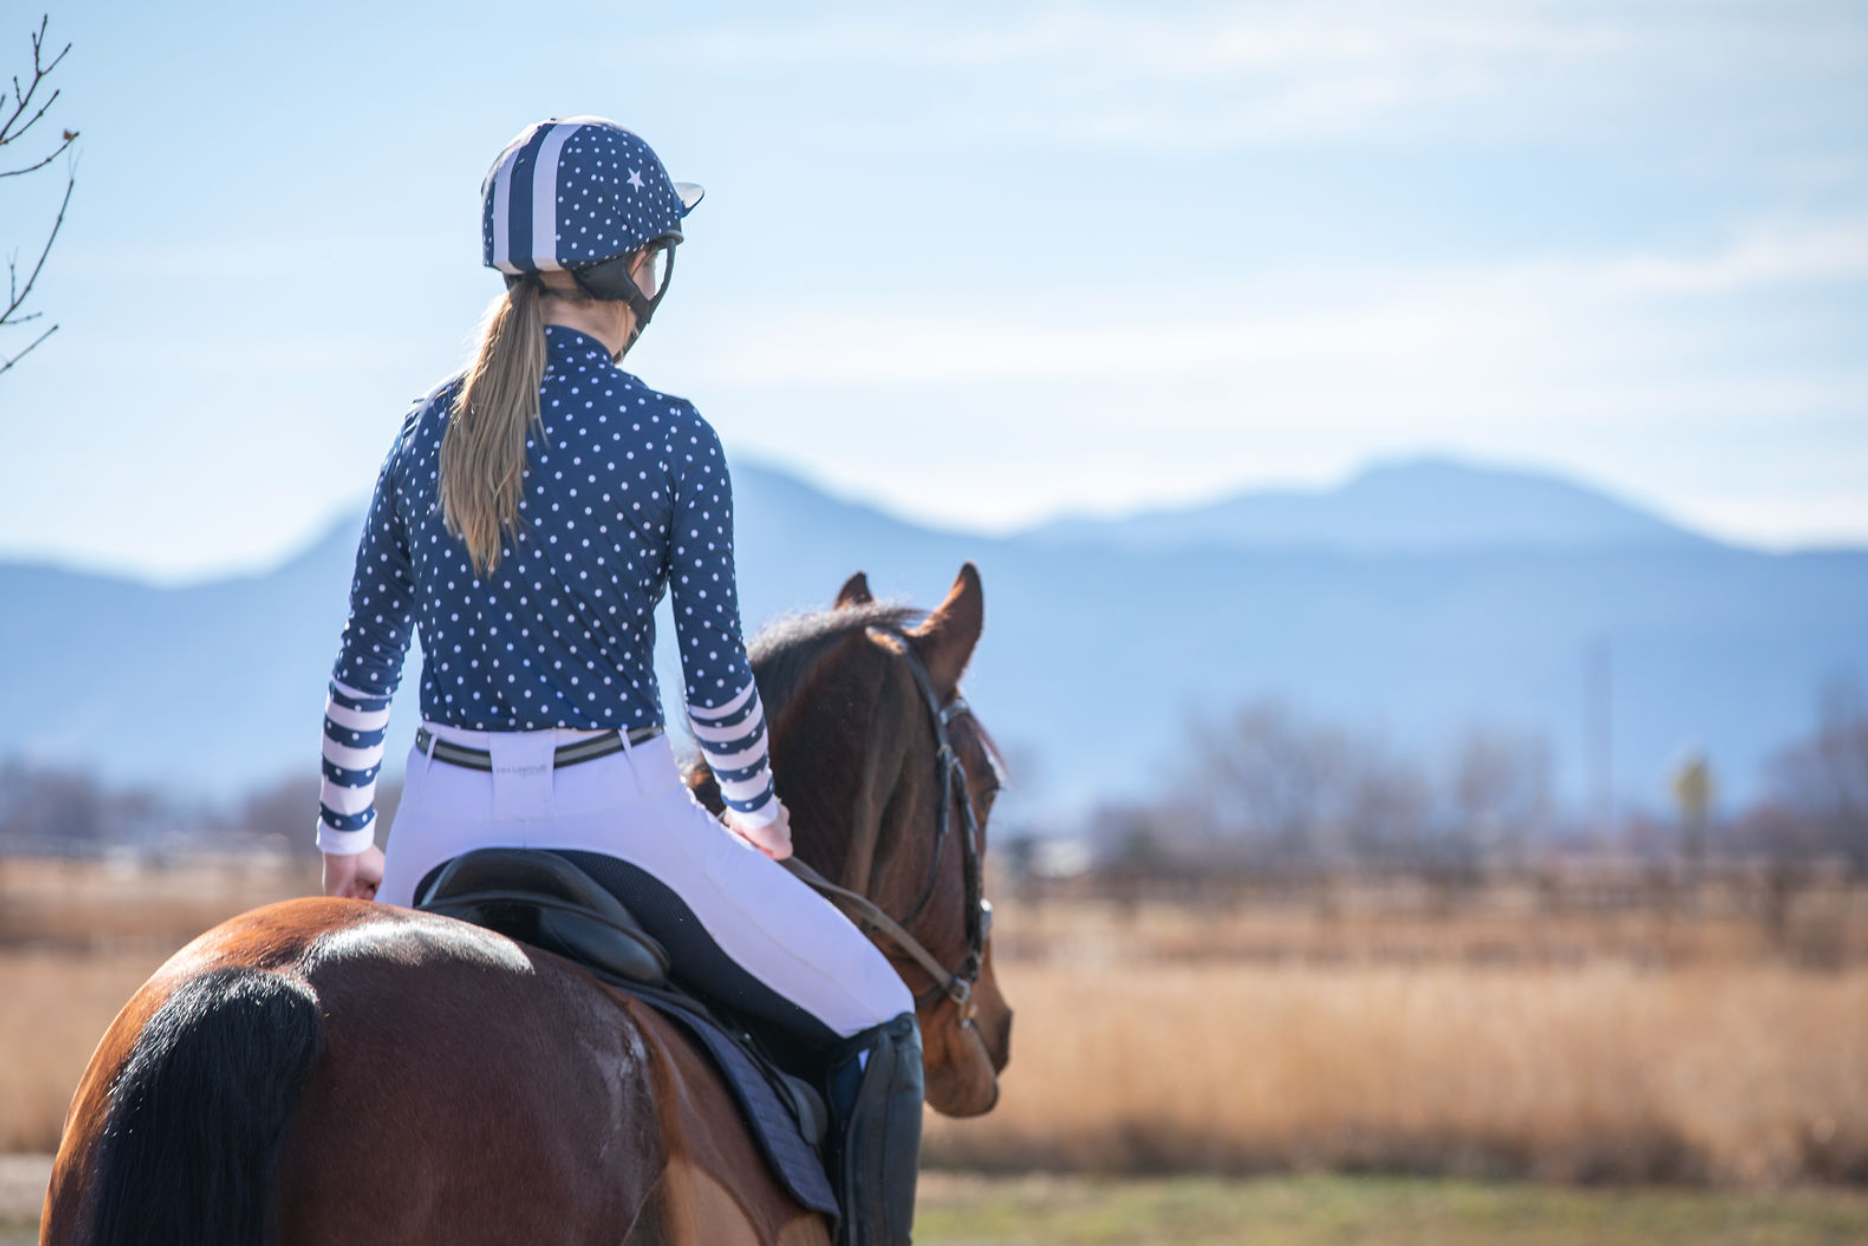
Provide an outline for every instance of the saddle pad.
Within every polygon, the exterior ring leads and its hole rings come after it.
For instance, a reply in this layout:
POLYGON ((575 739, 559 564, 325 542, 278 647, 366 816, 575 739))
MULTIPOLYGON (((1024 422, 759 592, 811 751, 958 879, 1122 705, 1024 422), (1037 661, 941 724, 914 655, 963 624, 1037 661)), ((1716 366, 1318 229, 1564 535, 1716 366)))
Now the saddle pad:
POLYGON ((831 1218, 833 1228, 840 1211, 818 1152, 805 1138, 791 1109, 785 1104, 751 1054, 710 1016, 687 1006, 678 997, 591 969, 601 979, 651 1006, 689 1032, 708 1055, 736 1101, 775 1178, 798 1204, 831 1218))

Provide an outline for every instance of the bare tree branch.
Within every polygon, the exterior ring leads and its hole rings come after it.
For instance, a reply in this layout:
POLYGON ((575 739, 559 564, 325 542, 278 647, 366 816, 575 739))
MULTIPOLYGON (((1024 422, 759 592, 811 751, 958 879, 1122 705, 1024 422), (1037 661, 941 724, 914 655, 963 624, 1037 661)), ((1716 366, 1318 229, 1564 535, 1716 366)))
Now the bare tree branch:
POLYGON ((16 322, 14 314, 29 296, 61 227, 75 183, 75 172, 68 175, 67 188, 54 224, 45 244, 24 286, 15 293, 10 292, 10 302, 4 311, 0 311, 0 327, 16 322))
POLYGON ((30 105, 34 94, 40 85, 71 49, 68 43, 49 64, 42 64, 43 38, 49 15, 42 16, 41 28, 31 36, 33 51, 33 68, 31 81, 22 94, 17 76, 13 80, 15 107, 10 115, 0 123, 0 147, 12 142, 25 134, 43 115, 60 93, 56 89, 34 115, 15 131, 14 126, 30 105))
MULTIPOLYGON (((60 89, 55 89, 52 94, 30 119, 16 131, 10 134, 4 133, 4 127, 0 127, 0 145, 7 145, 21 138, 45 113, 57 99, 60 93, 60 89)), ((33 92, 33 88, 29 88, 25 99, 8 120, 6 126, 10 126, 17 118, 33 92)), ((15 89, 17 94, 18 86, 15 78, 15 89)), ((32 87, 37 87, 37 79, 32 87)))
MULTIPOLYGON (((12 78, 12 109, 7 113, 4 95, 0 93, 0 138, 0 148, 13 143, 28 133, 58 99, 62 90, 54 88, 34 111, 33 104, 41 85, 71 50, 69 43, 47 62, 44 38, 50 15, 43 15, 39 29, 31 34, 32 66, 29 80, 23 88, 18 75, 12 78)), ((8 285, 7 304, 0 311, 0 329, 18 327, 41 318, 42 312, 24 310, 64 222, 75 185, 75 157, 68 163, 67 184, 56 218, 22 286, 20 282, 16 251, 7 257, 8 285)), ((64 128, 61 140, 49 154, 16 169, 0 170, 0 179, 35 173, 69 150, 79 133, 64 128)), ((55 323, 38 334, 24 349, 0 360, 1 376, 59 329, 55 323)))
POLYGON ((63 141, 60 146, 36 163, 19 169, 9 170, 0 170, 0 178, 18 176, 35 171, 45 166, 66 150, 79 135, 77 131, 65 131, 63 141))
POLYGON ((57 331, 59 325, 53 325, 48 328, 23 350, 0 363, 0 375, 2 375, 43 341, 57 331))

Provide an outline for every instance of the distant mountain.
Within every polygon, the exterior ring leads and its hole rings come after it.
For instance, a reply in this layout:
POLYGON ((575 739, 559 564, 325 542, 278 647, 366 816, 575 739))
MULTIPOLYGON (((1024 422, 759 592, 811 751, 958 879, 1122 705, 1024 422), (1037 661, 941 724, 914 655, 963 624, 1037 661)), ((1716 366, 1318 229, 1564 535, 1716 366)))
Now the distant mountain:
MULTIPOLYGON (((1709 751, 1726 802, 1750 800, 1771 752, 1809 731, 1822 682, 1839 673, 1868 679, 1868 552, 1770 554, 1724 547, 1565 481, 1445 463, 1378 468, 1330 495, 1245 495, 1222 505, 1001 538, 929 530, 828 494, 760 463, 735 461, 737 552, 744 622, 749 633, 789 610, 826 606, 849 573, 863 568, 877 593, 932 606, 969 557, 982 568, 987 629, 966 681, 969 702, 1013 758, 1026 814, 1064 828, 1094 798, 1138 793, 1182 769, 1189 715, 1269 697, 1346 725, 1382 731, 1396 748, 1438 765, 1465 730, 1484 722, 1541 732, 1553 746, 1559 794, 1578 807, 1588 794, 1585 730, 1590 663, 1607 648, 1613 672, 1613 765, 1623 799, 1663 805, 1668 765, 1689 741, 1709 751)), ((0 752, 69 762, 188 793, 222 796, 287 773, 315 773, 325 683, 342 626, 359 514, 271 573, 170 589, 32 564, 0 564, 0 752)), ((392 717, 391 771, 416 726, 419 658, 412 659, 392 717)), ((680 683, 666 601, 656 629, 663 704, 677 724, 680 683)))
POLYGON ((1024 538, 1045 545, 1090 545, 1138 550, 1157 550, 1216 544, 1239 549, 1326 550, 1351 553, 1441 553, 1483 550, 1702 550, 1713 542, 1597 491, 1551 475, 1476 465, 1445 459, 1422 459, 1374 466, 1334 489, 1313 491, 1261 490, 1242 492, 1205 505, 1139 513, 1120 518, 1060 518, 1027 530, 1024 538))

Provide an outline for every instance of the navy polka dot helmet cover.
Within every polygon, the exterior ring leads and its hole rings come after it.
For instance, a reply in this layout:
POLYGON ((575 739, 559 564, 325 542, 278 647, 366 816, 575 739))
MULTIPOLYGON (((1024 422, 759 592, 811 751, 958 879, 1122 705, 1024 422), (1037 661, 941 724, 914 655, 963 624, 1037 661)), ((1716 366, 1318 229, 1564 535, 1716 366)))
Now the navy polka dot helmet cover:
POLYGON ((670 236, 681 239, 681 220, 702 197, 699 185, 672 182, 657 155, 639 136, 610 120, 591 116, 547 119, 526 128, 502 150, 483 182, 483 263, 508 274, 580 267, 631 252, 656 239, 670 236))

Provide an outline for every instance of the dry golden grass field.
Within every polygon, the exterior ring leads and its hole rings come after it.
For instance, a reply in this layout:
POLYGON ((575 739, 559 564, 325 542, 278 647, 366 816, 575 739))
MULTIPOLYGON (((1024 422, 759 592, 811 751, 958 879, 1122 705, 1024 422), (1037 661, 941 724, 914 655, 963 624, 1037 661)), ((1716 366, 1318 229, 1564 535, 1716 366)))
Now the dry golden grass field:
MULTIPOLYGON (((979 1121, 930 1120, 929 1165, 983 1172, 1171 1173, 1382 1172, 1603 1183, 1660 1182, 1750 1189, 1868 1183, 1868 903, 1844 887, 1800 900, 1765 929, 1710 894, 1650 911, 1532 911, 1509 887, 1467 897, 1455 906, 1388 888, 1369 894, 1184 906, 1007 897, 996 926, 996 969, 1018 1016, 1000 1107, 979 1121)), ((132 990, 174 947, 226 915, 315 886, 303 863, 194 862, 154 871, 5 859, 0 879, 0 1151, 54 1149, 66 1100, 97 1038, 132 990)))

